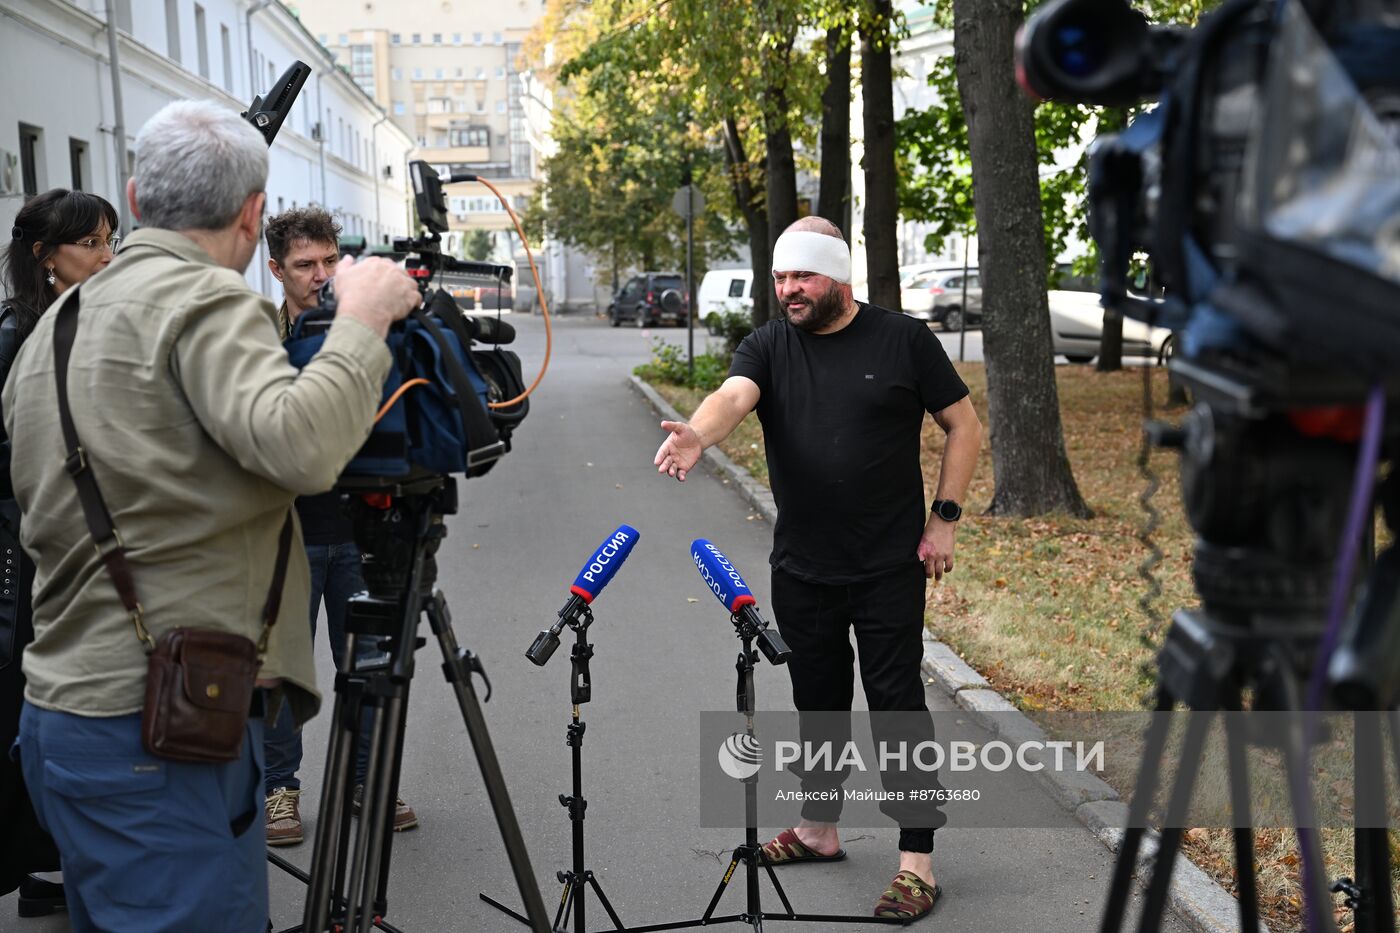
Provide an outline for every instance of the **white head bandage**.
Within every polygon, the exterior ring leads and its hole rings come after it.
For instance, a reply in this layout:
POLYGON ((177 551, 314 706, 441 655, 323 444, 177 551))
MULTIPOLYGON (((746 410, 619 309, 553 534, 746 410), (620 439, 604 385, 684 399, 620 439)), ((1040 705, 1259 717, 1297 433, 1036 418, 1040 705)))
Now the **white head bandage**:
POLYGON ((771 268, 776 272, 810 272, 826 276, 840 283, 849 283, 851 278, 851 256, 849 247, 842 239, 824 234, 807 231, 789 231, 779 236, 774 248, 771 268))

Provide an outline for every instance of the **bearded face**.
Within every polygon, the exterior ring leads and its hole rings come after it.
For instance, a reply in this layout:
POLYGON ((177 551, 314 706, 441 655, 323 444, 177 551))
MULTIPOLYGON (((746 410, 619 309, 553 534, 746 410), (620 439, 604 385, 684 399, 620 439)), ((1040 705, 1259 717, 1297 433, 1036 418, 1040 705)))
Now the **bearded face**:
POLYGON ((779 294, 783 310, 793 325, 809 333, 822 331, 840 317, 846 307, 839 284, 825 276, 805 278, 800 286, 785 288, 786 294, 779 294), (816 283, 817 278, 827 286, 822 290, 816 283))

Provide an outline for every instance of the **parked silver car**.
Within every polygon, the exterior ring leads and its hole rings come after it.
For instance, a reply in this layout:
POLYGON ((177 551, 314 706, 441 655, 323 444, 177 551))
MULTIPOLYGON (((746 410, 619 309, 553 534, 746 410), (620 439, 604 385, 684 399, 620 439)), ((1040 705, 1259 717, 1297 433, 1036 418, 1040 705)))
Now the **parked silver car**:
POLYGON ((982 308, 982 292, 977 268, 970 268, 966 274, 966 288, 964 288, 964 271, 962 267, 929 270, 912 274, 901 283, 901 307, 909 316, 940 324, 944 331, 957 331, 963 327, 964 309, 964 291, 966 296, 966 320, 969 325, 980 323, 982 308))
MULTIPOLYGON (((1100 304, 1096 284, 1084 278, 1060 275, 1058 283, 1062 287, 1048 292, 1049 306, 1054 354, 1065 356, 1070 363, 1089 363, 1099 354, 1103 328, 1104 310, 1100 304)), ((1172 332, 1166 328, 1152 327, 1131 319, 1124 319, 1122 353, 1124 357, 1141 357, 1163 362, 1171 353, 1173 342, 1172 332)))

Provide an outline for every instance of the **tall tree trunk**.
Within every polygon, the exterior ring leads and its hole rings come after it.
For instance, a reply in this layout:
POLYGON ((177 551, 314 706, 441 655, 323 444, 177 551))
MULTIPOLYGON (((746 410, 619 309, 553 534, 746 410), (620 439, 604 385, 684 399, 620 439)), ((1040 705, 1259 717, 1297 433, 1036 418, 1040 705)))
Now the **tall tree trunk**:
POLYGON ((766 211, 751 178, 753 166, 749 163, 737 125, 731 117, 724 120, 725 157, 737 206, 745 221, 749 238, 754 278, 751 289, 753 298, 752 315, 755 327, 769 320, 770 312, 771 252, 768 237, 768 223, 766 211))
POLYGON ((959 92, 968 127, 984 301, 983 330, 995 490, 989 513, 1026 516, 1061 510, 1081 517, 1090 514, 1077 488, 1065 450, 1055 378, 1046 289, 1045 253, 1032 104, 1016 86, 1013 53, 1014 36, 1022 21, 1022 0, 954 0, 954 49, 959 92))
MULTIPOLYGON (((767 255, 771 256, 771 247, 778 237, 798 217, 795 161, 788 115, 789 105, 786 84, 790 68, 795 31, 791 22, 786 21, 784 5, 773 0, 756 0, 758 20, 766 32, 777 38, 774 45, 764 44, 759 54, 764 91, 762 99, 765 148, 768 231, 767 255)), ((761 284, 755 280, 755 292, 761 284)), ((775 300, 773 304, 775 317, 777 312, 775 300)))
POLYGON ((898 212, 895 161, 895 131, 892 65, 892 0, 872 0, 864 12, 860 26, 864 140, 863 168, 865 175, 864 237, 867 260, 869 295, 871 303, 896 311, 901 310, 898 266, 899 258, 897 235, 898 212))
POLYGON ((827 30, 825 56, 827 81, 822 98, 822 122, 820 142, 820 177, 817 213, 837 226, 846 240, 850 241, 850 190, 851 172, 850 149, 851 59, 851 39, 847 28, 838 26, 827 30))
POLYGON ((1113 372, 1122 370, 1123 326, 1124 320, 1121 313, 1113 309, 1104 309, 1103 325, 1096 369, 1100 372, 1113 372))

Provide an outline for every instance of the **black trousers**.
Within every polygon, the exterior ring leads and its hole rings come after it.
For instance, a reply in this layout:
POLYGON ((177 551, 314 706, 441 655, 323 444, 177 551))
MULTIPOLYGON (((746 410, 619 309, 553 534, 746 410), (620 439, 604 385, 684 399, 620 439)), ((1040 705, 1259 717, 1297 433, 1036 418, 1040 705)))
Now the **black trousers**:
MULTIPOLYGON (((849 635, 854 630, 862 684, 871 713, 906 712, 904 716, 872 715, 873 739, 890 747, 906 741, 908 749, 921 742, 934 740, 933 724, 925 703, 922 670, 924 614, 927 579, 921 562, 911 561, 907 566, 866 582, 832 585, 807 582, 776 568, 772 574, 772 607, 779 630, 793 652, 788 664, 795 704, 800 713, 850 711, 853 703, 855 657, 849 635)), ((881 810, 901 826, 900 850, 931 853, 934 829, 946 823, 946 817, 933 803, 906 801, 881 802, 881 810)), ((850 717, 801 717, 803 743, 831 742, 838 752, 851 737, 850 717)), ((890 793, 939 788, 935 774, 886 768, 881 774, 883 788, 890 793)), ((837 771, 799 772, 805 791, 832 789, 844 783, 850 769, 837 771)), ((802 817, 823 822, 838 822, 843 803, 838 799, 805 802, 802 817)))

